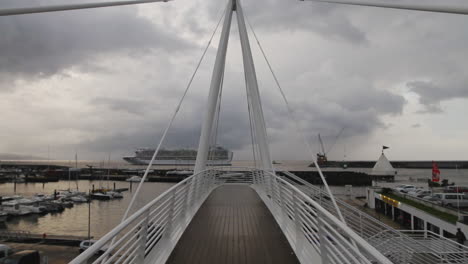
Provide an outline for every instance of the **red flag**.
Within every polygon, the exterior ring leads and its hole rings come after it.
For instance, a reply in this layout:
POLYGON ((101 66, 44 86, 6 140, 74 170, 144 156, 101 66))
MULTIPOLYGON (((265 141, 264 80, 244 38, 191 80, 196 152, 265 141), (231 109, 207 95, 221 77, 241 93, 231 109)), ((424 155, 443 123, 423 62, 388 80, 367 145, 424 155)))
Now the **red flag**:
POLYGON ((433 168, 432 169, 432 181, 435 182, 439 182, 440 180, 440 171, 436 163, 433 160, 432 164, 433 168))

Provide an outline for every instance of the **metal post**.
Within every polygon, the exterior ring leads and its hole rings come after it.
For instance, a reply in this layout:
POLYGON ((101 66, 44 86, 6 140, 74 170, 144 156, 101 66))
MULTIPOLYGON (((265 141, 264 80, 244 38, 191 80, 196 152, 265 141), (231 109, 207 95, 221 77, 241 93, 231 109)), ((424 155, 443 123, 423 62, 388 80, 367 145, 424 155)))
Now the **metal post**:
POLYGON ((294 215, 295 227, 295 239, 296 243, 295 248, 295 252, 299 259, 301 259, 302 252, 303 246, 303 234, 302 225, 300 217, 300 212, 299 210, 300 202, 295 191, 294 190, 292 194, 293 196, 294 215))
POLYGON ((327 264, 329 263, 328 254, 328 250, 327 243, 328 243, 326 234, 325 230, 325 226, 323 222, 323 217, 321 213, 319 212, 317 212, 318 229, 318 233, 320 244, 320 252, 322 260, 322 264, 327 264))
POLYGON ((145 219, 142 224, 141 228, 139 232, 139 241, 137 261, 136 263, 144 263, 146 245, 148 233, 148 225, 152 224, 150 222, 149 224, 149 219, 150 209, 146 211, 145 219))
POLYGON ((164 234, 167 240, 169 241, 172 239, 173 227, 173 221, 174 211, 175 199, 176 189, 172 190, 174 191, 171 191, 169 199, 171 200, 169 204, 168 216, 166 229, 164 234))
POLYGON ((207 160, 211 136, 216 109, 218 104, 220 87, 223 77, 228 43, 233 10, 232 5, 232 0, 229 0, 221 35, 211 81, 207 104, 208 104, 204 119, 200 137, 196 161, 194 169, 194 173, 199 173, 205 169, 207 160))
POLYGON ((89 191, 88 204, 88 240, 92 239, 91 238, 90 234, 91 228, 91 191, 89 191))

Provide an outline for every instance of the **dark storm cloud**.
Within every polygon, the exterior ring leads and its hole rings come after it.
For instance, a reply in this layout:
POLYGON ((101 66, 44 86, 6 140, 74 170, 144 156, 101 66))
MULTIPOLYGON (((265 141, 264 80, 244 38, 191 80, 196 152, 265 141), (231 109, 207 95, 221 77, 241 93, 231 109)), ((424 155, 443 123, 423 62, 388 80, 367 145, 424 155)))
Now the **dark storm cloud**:
POLYGON ((434 113, 438 113, 442 112, 440 104, 443 100, 444 101, 457 98, 468 98, 468 83, 466 79, 463 80, 452 79, 448 80, 444 80, 443 82, 423 81, 416 81, 408 82, 407 85, 411 91, 419 95, 419 102, 425 106, 425 112, 434 113))
POLYGON ((358 87, 349 90, 344 88, 342 92, 339 96, 336 96, 338 104, 351 111, 356 112, 360 112, 364 111, 373 110, 377 114, 400 114, 406 101, 401 95, 397 95, 384 90, 378 90, 374 88, 366 88, 358 87))
MULTIPOLYGON (((49 13, 6 17, 0 17, 0 31, 2 35, 0 39, 0 71, 3 81, 17 78, 24 79, 49 76, 58 73, 67 68, 74 66, 83 66, 87 72, 100 69, 93 68, 92 62, 95 57, 117 53, 131 53, 135 57, 141 56, 153 49, 161 49, 167 51, 181 50, 188 47, 188 43, 163 28, 138 15, 136 7, 128 6, 124 8, 107 8, 91 10, 49 13)), ((12 86, 4 85, 0 89, 12 86)), ((37 1, 31 2, 37 6, 37 1)), ((2 8, 7 5, 2 3, 2 8)), ((9 5, 18 6, 10 3, 9 5)))
POLYGON ((255 28, 264 29, 275 32, 286 30, 291 31, 303 30, 316 32, 324 37, 333 39, 342 40, 352 43, 358 44, 366 43, 367 39, 365 33, 354 25, 350 19, 343 13, 339 11, 341 7, 337 5, 307 2, 299 2, 295 4, 289 1, 277 0, 266 0, 264 1, 244 1, 245 12, 255 28))

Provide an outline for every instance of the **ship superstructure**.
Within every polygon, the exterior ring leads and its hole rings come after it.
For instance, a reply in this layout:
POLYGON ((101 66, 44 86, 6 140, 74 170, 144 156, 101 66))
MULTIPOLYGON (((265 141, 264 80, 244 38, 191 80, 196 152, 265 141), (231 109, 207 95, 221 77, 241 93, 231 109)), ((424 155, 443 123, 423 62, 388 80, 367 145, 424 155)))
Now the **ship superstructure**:
MULTIPOLYGON (((197 154, 197 150, 193 149, 161 149, 158 153, 155 160, 154 159, 153 165, 194 165, 196 158, 197 154)), ((215 165, 230 166, 232 161, 233 156, 233 152, 223 147, 220 146, 210 147, 208 158, 208 165, 215 165)), ((155 149, 147 148, 140 148, 135 151, 135 156, 127 156, 123 157, 124 160, 132 164, 137 165, 147 165, 149 164, 154 153, 155 149)))

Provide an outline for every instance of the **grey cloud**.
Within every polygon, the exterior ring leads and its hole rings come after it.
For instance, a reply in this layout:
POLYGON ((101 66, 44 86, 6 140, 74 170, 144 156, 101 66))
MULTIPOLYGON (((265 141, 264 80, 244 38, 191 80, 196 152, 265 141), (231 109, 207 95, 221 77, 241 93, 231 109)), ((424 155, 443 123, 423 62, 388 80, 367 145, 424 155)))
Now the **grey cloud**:
POLYGON ((413 128, 420 128, 421 126, 421 124, 417 123, 410 126, 413 128))
POLYGON ((337 98, 340 105, 352 111, 365 111, 371 109, 375 110, 376 113, 383 114, 400 114, 406 101, 401 95, 397 95, 387 91, 370 88, 357 87, 352 89, 345 89, 337 98))
MULTIPOLYGON (((107 8, 81 11, 61 12, 49 14, 38 14, 8 17, 0 17, 0 30, 2 34, 0 41, 0 75, 4 81, 18 78, 25 79, 46 77, 58 73, 67 68, 81 65, 89 71, 99 70, 91 62, 98 56, 103 56, 118 52, 123 53, 128 53, 132 56, 142 56, 152 50, 159 49, 166 51, 182 50, 191 46, 187 42, 173 34, 161 26, 153 24, 147 19, 138 15, 136 7, 129 6, 124 8, 107 8)), ((3 89, 11 85, 3 85, 3 89)), ((37 0, 32 2, 37 4, 37 0)))
MULTIPOLYGON (((145 118, 134 120, 122 129, 115 129, 115 122, 109 122, 102 125, 107 127, 107 133, 100 135, 93 139, 85 141, 80 144, 80 149, 89 149, 95 152, 100 152, 127 153, 139 147, 156 147, 168 122, 170 115, 158 119, 154 118, 155 112, 151 113, 146 112, 145 118)), ((251 143, 250 135, 249 122, 246 115, 246 109, 240 108, 235 100, 229 100, 224 102, 222 107, 216 143, 235 151, 243 148, 251 143)), ((163 146, 169 148, 196 148, 198 145, 201 127, 201 121, 205 110, 202 104, 194 104, 194 100, 188 100, 184 104, 180 113, 169 131, 165 140, 163 146)), ((117 101, 111 100, 103 100, 107 102, 115 103, 117 101)))
POLYGON ((443 100, 444 101, 457 98, 468 98, 468 84, 467 80, 460 80, 452 79, 438 82, 430 81, 411 81, 406 84, 409 89, 419 95, 419 102, 425 106, 425 112, 432 113, 439 113, 443 111, 440 104, 443 100))
POLYGON ((246 14, 252 22, 253 26, 270 31, 276 32, 285 30, 290 31, 304 30, 316 32, 324 37, 339 40, 344 40, 356 44, 362 44, 367 42, 367 38, 364 32, 360 29, 356 27, 348 17, 345 12, 340 12, 342 6, 319 3, 307 2, 307 1, 296 4, 287 1, 279 0, 268 0, 264 1, 250 1, 245 3, 246 14))
POLYGON ((131 114, 140 115, 145 113, 150 102, 143 100, 132 99, 124 98, 99 97, 92 100, 91 104, 98 105, 102 105, 116 111, 123 111, 131 114))

